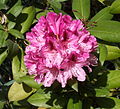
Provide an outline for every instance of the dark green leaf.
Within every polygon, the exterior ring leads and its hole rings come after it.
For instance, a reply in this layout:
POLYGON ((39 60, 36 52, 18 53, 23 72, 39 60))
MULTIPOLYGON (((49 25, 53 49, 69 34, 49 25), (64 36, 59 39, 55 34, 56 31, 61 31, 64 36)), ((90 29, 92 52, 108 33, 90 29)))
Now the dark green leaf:
POLYGON ((52 2, 48 2, 50 3, 52 8, 53 8, 54 12, 60 14, 58 13, 67 14, 65 12, 60 9, 58 9, 60 8, 56 6, 54 2, 54 5, 52 2))
POLYGON ((59 9, 61 9, 61 4, 58 0, 58 2, 56 1, 52 1, 49 3, 55 6, 59 9))
POLYGON ((116 14, 120 14, 120 0, 116 0, 112 3, 111 8, 111 13, 116 14))
POLYGON ((108 20, 112 19, 113 15, 110 13, 110 9, 112 8, 109 7, 107 7, 103 9, 96 14, 90 21, 90 23, 93 22, 99 22, 104 20, 108 20))
POLYGON ((73 102, 75 101, 71 98, 70 98, 67 105, 67 109, 82 109, 82 102, 80 100, 77 102, 73 102))
POLYGON ((42 84, 38 84, 37 81, 36 83, 33 77, 28 76, 24 76, 20 78, 22 82, 23 82, 29 86, 33 88, 39 89, 41 85, 42 84))
POLYGON ((90 31, 92 35, 96 36, 96 37, 106 41, 113 42, 120 42, 120 22, 114 21, 101 21, 103 22, 99 22, 95 25, 98 25, 88 30, 90 31))
POLYGON ((107 46, 108 54, 106 60, 111 60, 116 59, 120 57, 120 49, 116 46, 111 46, 107 45, 106 48, 107 46))
POLYGON ((120 109, 120 99, 119 99, 112 97, 108 97, 113 100, 114 100, 115 104, 115 106, 111 109, 120 109))
POLYGON ((7 6, 4 4, 0 2, 0 10, 3 9, 7 9, 7 6))
POLYGON ((106 46, 102 44, 99 44, 99 60, 101 63, 101 65, 103 65, 105 60, 106 60, 107 54, 108 54, 106 46))
POLYGON ((73 0, 72 7, 73 12, 77 19, 82 19, 87 20, 89 18, 90 12, 90 0, 73 0))
POLYGON ((8 52, 8 57, 11 58, 12 58, 19 53, 19 49, 18 44, 13 42, 13 41, 9 39, 7 40, 8 52))
POLYGON ((5 47, 6 43, 6 40, 8 36, 8 33, 4 31, 0 30, 0 48, 3 47, 5 47))
POLYGON ((115 105, 114 99, 113 101, 111 98, 100 97, 96 97, 95 100, 95 101, 100 108, 110 109, 114 109, 113 108, 115 105))
POLYGON ((22 33, 15 29, 11 29, 10 28, 9 33, 17 38, 24 39, 24 37, 22 33))
POLYGON ((107 84, 108 82, 108 88, 119 88, 120 86, 120 70, 112 70, 108 71, 110 72, 108 75, 108 79, 107 84))
POLYGON ((14 80, 19 81, 17 82, 21 82, 20 79, 20 77, 25 76, 27 72, 24 62, 23 56, 24 58, 24 56, 22 48, 20 48, 21 52, 20 52, 13 58, 12 65, 12 71, 14 80))
POLYGON ((8 50, 5 50, 4 52, 0 54, 0 66, 6 58, 8 54, 8 50))
POLYGON ((33 105, 36 106, 44 108, 42 107, 46 108, 49 108, 51 106, 47 104, 47 103, 50 98, 50 94, 42 94, 36 93, 34 94, 30 97, 28 98, 28 102, 33 105))
POLYGON ((26 90, 24 90, 25 88, 26 87, 22 85, 24 84, 19 84, 16 82, 14 82, 10 88, 8 93, 8 97, 9 101, 18 101, 24 99, 29 96, 32 92, 32 90, 29 90, 27 87, 26 90))
MULTIPOLYGON (((20 25, 22 26, 21 33, 25 33, 27 30, 28 32, 28 30, 30 27, 34 19, 36 10, 35 9, 35 8, 31 6, 29 7, 25 7, 22 12, 23 15, 27 15, 27 19, 20 25)), ((21 19, 25 17, 21 16, 21 19)))

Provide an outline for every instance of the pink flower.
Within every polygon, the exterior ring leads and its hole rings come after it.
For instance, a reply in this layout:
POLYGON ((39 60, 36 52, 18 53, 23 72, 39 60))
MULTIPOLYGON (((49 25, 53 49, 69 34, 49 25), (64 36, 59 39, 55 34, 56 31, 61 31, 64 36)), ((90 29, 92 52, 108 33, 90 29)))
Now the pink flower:
POLYGON ((35 79, 38 83, 42 83, 45 87, 50 87, 56 79, 59 83, 61 83, 63 88, 64 87, 65 87, 67 83, 67 80, 74 78, 75 78, 79 81, 85 81, 86 77, 86 74, 83 68, 85 65, 91 72, 89 65, 95 65, 97 62, 97 58, 92 54, 91 53, 96 50, 97 45, 96 38, 89 33, 84 26, 84 25, 81 20, 72 20, 72 18, 68 15, 57 14, 52 12, 49 12, 46 17, 42 16, 39 20, 37 24, 31 29, 31 32, 28 32, 26 35, 27 40, 30 42, 30 45, 26 47, 26 51, 25 49, 26 54, 24 58, 26 66, 30 75, 35 75, 35 79))

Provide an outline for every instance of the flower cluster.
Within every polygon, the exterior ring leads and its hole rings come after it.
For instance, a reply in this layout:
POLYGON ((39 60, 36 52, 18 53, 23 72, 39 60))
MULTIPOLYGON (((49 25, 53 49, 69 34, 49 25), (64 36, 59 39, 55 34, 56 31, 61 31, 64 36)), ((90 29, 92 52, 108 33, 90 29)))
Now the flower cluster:
POLYGON ((37 83, 41 83, 46 87, 50 87, 56 79, 59 83, 61 83, 62 87, 65 87, 67 83, 67 80, 75 78, 79 81, 85 81, 86 77, 86 74, 83 68, 84 66, 88 68, 90 72, 91 70, 89 66, 90 65, 94 65, 98 62, 97 61, 96 57, 92 54, 91 53, 96 49, 97 45, 96 39, 94 36, 90 35, 90 31, 89 33, 84 26, 84 25, 81 20, 72 20, 72 18, 68 15, 57 14, 53 12, 49 12, 46 17, 42 16, 39 20, 37 24, 31 29, 31 32, 28 32, 26 35, 27 40, 31 43, 27 46, 25 52, 26 54, 24 58, 25 64, 28 70, 28 73, 35 76, 35 81, 39 82, 37 83))

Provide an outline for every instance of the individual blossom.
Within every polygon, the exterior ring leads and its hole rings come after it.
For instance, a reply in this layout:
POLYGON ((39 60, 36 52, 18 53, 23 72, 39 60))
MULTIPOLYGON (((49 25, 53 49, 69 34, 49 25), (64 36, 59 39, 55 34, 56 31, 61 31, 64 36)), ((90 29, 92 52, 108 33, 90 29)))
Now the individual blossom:
POLYGON ((72 20, 72 18, 68 15, 57 14, 53 12, 49 12, 46 17, 42 16, 38 21, 38 22, 31 30, 31 32, 26 33, 26 39, 31 43, 26 48, 25 52, 26 54, 24 58, 25 64, 27 68, 30 75, 34 75, 35 79, 38 83, 42 83, 45 87, 50 87, 56 79, 59 83, 61 83, 62 87, 65 87, 67 83, 67 79, 68 80, 75 78, 79 81, 85 81, 86 77, 86 74, 83 68, 83 67, 87 67, 91 73, 91 68, 88 66, 92 65, 92 66, 96 64, 97 62, 97 58, 91 53, 96 50, 97 44, 96 38, 90 34, 84 26, 84 25, 81 20, 72 20))

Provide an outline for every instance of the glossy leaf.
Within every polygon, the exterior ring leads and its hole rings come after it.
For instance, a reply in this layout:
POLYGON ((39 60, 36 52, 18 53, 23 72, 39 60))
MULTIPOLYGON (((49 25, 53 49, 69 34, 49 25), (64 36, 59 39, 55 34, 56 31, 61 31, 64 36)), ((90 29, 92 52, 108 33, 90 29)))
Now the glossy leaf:
POLYGON ((14 82, 10 88, 8 93, 8 97, 9 101, 17 101, 22 100, 29 96, 32 92, 32 90, 28 88, 26 88, 26 91, 25 88, 27 86, 23 86, 23 84, 19 84, 16 82, 14 82))
POLYGON ((112 3, 111 8, 111 13, 114 14, 120 14, 120 0, 116 0, 112 3))
POLYGON ((100 39, 111 42, 120 42, 120 29, 119 25, 120 27, 120 22, 114 21, 101 21, 103 22, 98 22, 95 27, 94 27, 88 30, 91 32, 92 36, 93 35, 100 39))
POLYGON ((12 8, 11 9, 9 13, 10 14, 11 14, 16 17, 20 14, 23 8, 23 6, 19 5, 17 6, 16 6, 12 8))
POLYGON ((112 19, 113 15, 110 13, 110 9, 112 8, 108 7, 105 7, 107 8, 104 8, 97 13, 90 21, 90 23, 95 22, 96 23, 104 20, 108 20, 112 19))
POLYGON ((42 84, 38 84, 37 81, 36 83, 33 77, 28 76, 24 76, 20 78, 22 82, 23 82, 29 86, 33 88, 39 89, 41 85, 42 84))
POLYGON ((116 59, 120 57, 120 49, 116 46, 111 46, 107 45, 106 48, 107 46, 108 54, 106 60, 111 60, 116 59))
POLYGON ((56 13, 60 14, 58 13, 67 14, 65 12, 60 9, 60 5, 58 8, 55 3, 49 2, 49 3, 53 9, 55 13, 56 13))
POLYGON ((0 66, 6 58, 8 54, 8 50, 5 50, 4 52, 0 54, 0 66))
POLYGON ((109 96, 109 92, 110 93, 108 89, 106 88, 103 88, 99 89, 95 89, 96 95, 96 97, 105 97, 109 96))
POLYGON ((50 105, 46 104, 50 98, 50 94, 42 94, 36 93, 34 94, 30 97, 28 98, 28 102, 33 105, 36 106, 44 108, 42 107, 47 108, 52 107, 50 105))
POLYGON ((102 44, 100 44, 99 47, 99 60, 101 63, 101 65, 103 65, 105 60, 106 60, 106 59, 108 52, 106 46, 102 44))
POLYGON ((13 42, 13 41, 9 39, 7 40, 8 52, 8 56, 9 58, 13 58, 15 56, 19 53, 19 48, 18 44, 13 42))
POLYGON ((9 30, 15 27, 16 23, 11 21, 9 21, 8 26, 8 30, 9 30))
POLYGON ((61 5, 62 6, 60 2, 58 1, 51 1, 50 4, 51 4, 58 8, 59 9, 61 9, 61 5))
POLYGON ((108 88, 119 88, 120 86, 120 78, 119 80, 120 76, 120 70, 111 70, 109 71, 110 73, 108 75, 108 83, 107 81, 108 85, 108 88))
POLYGON ((14 80, 18 81, 19 83, 20 81, 20 77, 25 76, 27 72, 26 68, 24 64, 23 56, 23 52, 21 48, 20 47, 21 52, 20 52, 13 58, 12 63, 12 71, 14 80))
MULTIPOLYGON (((30 27, 34 19, 36 10, 35 9, 34 7, 30 6, 29 7, 25 7, 22 12, 23 15, 27 15, 27 19, 20 25, 22 26, 21 33, 25 33, 27 30, 28 32, 28 30, 30 27)), ((25 17, 21 16, 21 19, 25 17)))
POLYGON ((10 34, 17 38, 24 39, 24 37, 22 33, 15 29, 10 29, 9 32, 10 34))
POLYGON ((72 4, 72 8, 73 12, 77 19, 82 19, 87 20, 89 18, 90 12, 90 0, 73 0, 72 4))
POLYGON ((12 10, 13 12, 16 7, 21 5, 21 0, 18 0, 14 6, 12 6, 12 8, 6 13, 8 14, 12 12, 12 10))
POLYGON ((8 33, 4 31, 0 30, 0 48, 3 47, 5 47, 6 43, 6 40, 8 36, 8 33))

